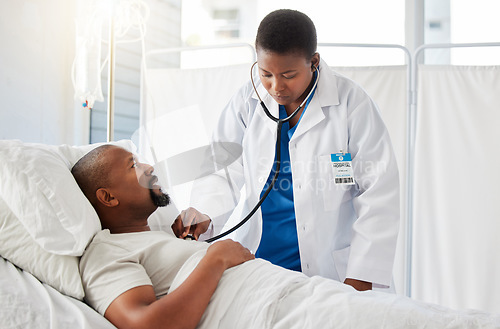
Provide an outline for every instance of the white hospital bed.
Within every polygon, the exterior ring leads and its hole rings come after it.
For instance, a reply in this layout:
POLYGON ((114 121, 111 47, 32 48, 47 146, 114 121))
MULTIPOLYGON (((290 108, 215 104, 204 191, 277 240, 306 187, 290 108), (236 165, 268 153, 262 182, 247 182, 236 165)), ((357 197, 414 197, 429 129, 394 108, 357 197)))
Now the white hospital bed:
MULTIPOLYGON (((77 160, 97 144, 78 147, 27 144, 16 141, 0 141, 0 256, 0 328, 114 328, 109 322, 81 301, 83 294, 78 269, 78 254, 83 251, 76 248, 80 241, 92 238, 96 215, 72 178, 70 169, 77 160), (84 228, 74 229, 83 223, 84 228)), ((263 260, 230 270, 238 275, 228 275, 221 281, 199 328, 233 328, 236 322, 240 328, 317 328, 321 322, 325 327, 350 328, 373 328, 374 322, 379 327, 399 329, 404 327, 419 328, 500 328, 500 316, 476 311, 456 311, 435 305, 415 301, 405 297, 379 292, 357 293, 350 287, 334 281, 316 278, 310 279, 287 274, 291 272, 266 265, 266 276, 254 269, 263 265, 263 260), (261 286, 267 287, 264 294, 255 294, 261 286)), ((195 253, 183 267, 174 281, 174 286, 181 283, 199 259, 200 255, 195 253)), ((152 222, 154 228, 168 228, 172 214, 164 214, 164 222, 152 222)), ((118 145, 134 151, 134 145, 129 141, 119 141, 118 145)))
POLYGON ((52 328, 56 329, 79 328, 86 329, 105 328, 115 328, 111 323, 83 302, 71 297, 62 294, 50 286, 42 283, 31 274, 22 270, 3 258, 0 258, 0 329, 21 329, 28 328, 33 329, 52 328))
MULTIPOLYGON (((93 146, 71 147, 66 145, 56 146, 37 144, 26 144, 19 141, 1 140, 0 145, 0 275, 0 328, 37 328, 115 328, 109 322, 82 301, 84 295, 78 268, 79 255, 96 229, 99 229, 92 209, 88 208, 71 174, 70 167, 93 146)), ((130 148, 132 144, 128 142, 118 143, 130 148)))

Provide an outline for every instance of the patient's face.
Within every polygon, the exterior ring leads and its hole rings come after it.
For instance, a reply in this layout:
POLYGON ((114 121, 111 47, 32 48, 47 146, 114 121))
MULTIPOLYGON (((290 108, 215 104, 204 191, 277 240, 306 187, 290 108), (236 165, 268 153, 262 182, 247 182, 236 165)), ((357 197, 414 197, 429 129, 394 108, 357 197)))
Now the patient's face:
POLYGON ((143 208, 154 211, 159 206, 164 206, 168 205, 170 200, 169 196, 161 191, 161 187, 157 184, 158 178, 153 174, 154 170, 152 166, 139 162, 135 155, 121 148, 112 148, 107 154, 108 162, 112 169, 110 178, 112 191, 117 197, 119 201, 138 210, 143 208))

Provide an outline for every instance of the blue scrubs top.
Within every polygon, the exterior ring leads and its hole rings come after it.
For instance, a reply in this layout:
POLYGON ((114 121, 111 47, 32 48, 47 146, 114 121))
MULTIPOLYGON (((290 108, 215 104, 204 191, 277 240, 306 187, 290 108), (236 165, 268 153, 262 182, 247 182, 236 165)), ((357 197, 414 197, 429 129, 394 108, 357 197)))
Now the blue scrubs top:
MULTIPOLYGON (((290 129, 289 122, 282 124, 281 137, 281 159, 280 172, 274 186, 262 204, 261 209, 263 221, 263 230, 260 244, 255 256, 265 259, 276 265, 289 269, 297 271, 301 271, 301 266, 293 198, 293 185, 289 151, 289 142, 314 94, 315 89, 307 102, 296 125, 290 129)), ((261 194, 261 198, 271 182, 276 170, 276 157, 271 172, 261 194)), ((279 105, 279 115, 280 119, 286 118, 287 114, 284 106, 279 105)))

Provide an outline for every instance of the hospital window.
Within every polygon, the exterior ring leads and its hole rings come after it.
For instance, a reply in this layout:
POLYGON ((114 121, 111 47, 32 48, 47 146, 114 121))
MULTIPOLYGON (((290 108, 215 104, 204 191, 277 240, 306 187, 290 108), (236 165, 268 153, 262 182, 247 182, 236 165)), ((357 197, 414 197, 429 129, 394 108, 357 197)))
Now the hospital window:
MULTIPOLYGON (((500 2, 488 0, 424 0, 424 44, 447 43, 474 43, 499 42, 500 21, 497 16, 500 11, 500 2)), ((498 58, 500 58, 500 47, 489 48, 456 48, 451 50, 447 49, 425 50, 425 64, 433 64, 474 65, 498 65, 498 58)))
POLYGON ((214 32, 216 39, 222 40, 233 39, 239 38, 240 33, 239 9, 214 9, 212 15, 214 27, 214 32))

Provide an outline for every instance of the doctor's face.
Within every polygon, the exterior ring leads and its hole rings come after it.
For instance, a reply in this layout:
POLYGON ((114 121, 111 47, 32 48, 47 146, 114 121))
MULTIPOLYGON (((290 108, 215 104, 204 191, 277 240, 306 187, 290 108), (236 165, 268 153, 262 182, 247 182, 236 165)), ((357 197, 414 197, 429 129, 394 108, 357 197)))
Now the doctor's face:
POLYGON ((267 51, 263 49, 258 49, 257 54, 260 80, 265 88, 278 104, 284 105, 287 110, 293 110, 300 105, 307 95, 312 87, 313 72, 312 65, 317 67, 319 63, 319 55, 316 53, 311 60, 299 53, 279 54, 267 51))

